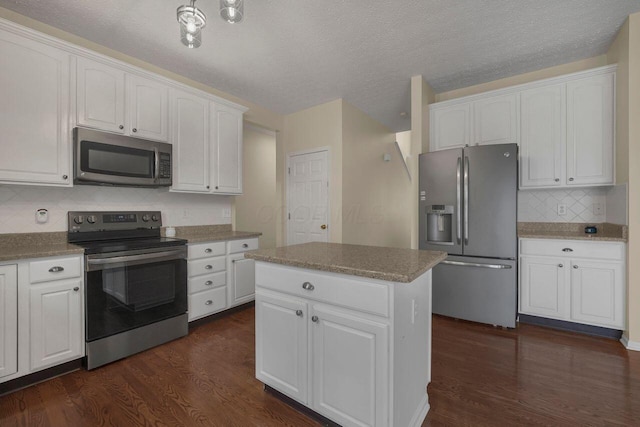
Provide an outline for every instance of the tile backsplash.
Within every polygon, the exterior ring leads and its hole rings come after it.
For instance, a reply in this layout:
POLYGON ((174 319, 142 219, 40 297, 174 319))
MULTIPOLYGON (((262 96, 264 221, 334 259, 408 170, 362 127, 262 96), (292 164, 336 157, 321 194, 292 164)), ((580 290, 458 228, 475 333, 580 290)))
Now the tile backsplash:
POLYGON ((597 223, 606 222, 607 192, 607 187, 596 187, 592 188, 586 188, 547 190, 522 190, 518 192, 518 222, 564 222, 597 223), (558 214, 558 204, 566 206, 566 212, 563 216, 558 214))
POLYGON ((232 219, 224 214, 231 212, 231 196, 177 193, 172 193, 165 189, 151 189, 89 186, 78 186, 71 188, 0 185, 0 233, 50 232, 67 230, 67 212, 81 210, 158 210, 162 212, 163 225, 176 226, 230 224, 232 219), (35 219, 36 209, 48 209, 49 221, 44 224, 38 224, 35 219))

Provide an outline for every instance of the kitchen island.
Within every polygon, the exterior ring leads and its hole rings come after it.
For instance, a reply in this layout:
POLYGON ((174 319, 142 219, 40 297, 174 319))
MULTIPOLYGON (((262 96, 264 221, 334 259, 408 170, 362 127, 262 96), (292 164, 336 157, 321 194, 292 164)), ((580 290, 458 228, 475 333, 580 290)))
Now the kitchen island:
POLYGON ((245 256, 256 260, 256 377, 266 385, 332 421, 343 426, 388 426, 401 427, 421 425, 429 409, 427 389, 431 376, 431 269, 447 257, 445 252, 429 251, 314 242, 298 245, 246 252, 245 256))

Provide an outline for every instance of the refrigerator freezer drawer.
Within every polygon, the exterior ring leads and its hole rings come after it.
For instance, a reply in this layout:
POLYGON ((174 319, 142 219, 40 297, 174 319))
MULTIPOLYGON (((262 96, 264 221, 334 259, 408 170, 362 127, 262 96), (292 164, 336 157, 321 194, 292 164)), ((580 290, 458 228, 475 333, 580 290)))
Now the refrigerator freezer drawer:
POLYGON ((469 257, 449 256, 446 261, 436 266, 433 270, 433 313, 456 318, 489 324, 513 328, 516 324, 517 298, 517 261, 469 257))

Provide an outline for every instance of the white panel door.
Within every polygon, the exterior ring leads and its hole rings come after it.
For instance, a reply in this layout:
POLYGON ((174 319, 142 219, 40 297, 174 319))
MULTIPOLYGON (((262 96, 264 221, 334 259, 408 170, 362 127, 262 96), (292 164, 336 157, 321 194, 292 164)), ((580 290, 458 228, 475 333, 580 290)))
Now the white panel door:
POLYGON ((30 358, 31 364, 30 369, 34 371, 82 357, 82 351, 84 344, 84 337, 82 333, 83 320, 82 315, 83 293, 83 279, 60 281, 30 285, 30 358))
POLYGON ((7 265, 5 266, 0 266, 0 367, 0 377, 2 377, 13 374, 17 372, 17 358, 18 346, 17 331, 18 327, 17 314, 17 265, 7 265))
POLYGON ((1 137, 0 174, 0 181, 70 185, 70 157, 69 102, 70 81, 69 74, 70 57, 67 53, 49 46, 6 32, 0 32, 0 133, 1 137))
POLYGON ((518 126, 518 106, 517 102, 518 98, 518 94, 511 94, 507 95, 499 96, 484 99, 474 102, 473 106, 474 118, 474 136, 473 145, 479 145, 519 143, 518 126))
POLYGON ((613 178, 614 92, 614 74, 607 74, 578 80, 567 83, 567 185, 604 184, 613 184, 613 178))
POLYGON ((565 88, 562 84, 522 91, 520 95, 521 119, 520 128, 520 187, 551 187, 565 185, 565 140, 566 136, 565 103, 565 88))
POLYGON ((431 109, 430 132, 430 151, 435 151, 454 148, 461 148, 471 144, 471 128, 472 130, 471 116, 472 104, 469 102, 446 107, 436 107, 431 109))
POLYGON ((363 319, 356 316, 332 310, 327 306, 316 305, 312 309, 311 325, 313 366, 312 373, 313 395, 313 409, 319 413, 344 426, 381 426, 388 425, 388 404, 389 382, 388 328, 386 324, 363 319))
POLYGON ((127 87, 129 99, 128 105, 130 106, 130 134, 137 137, 165 142, 168 141, 168 122, 169 118, 168 109, 168 97, 169 91, 168 87, 159 82, 137 76, 127 75, 127 87))
POLYGON ((217 193, 232 194, 242 194, 242 160, 243 138, 243 115, 240 111, 224 106, 211 103, 211 118, 212 172, 212 190, 217 193))
POLYGON ((229 261, 228 267, 230 288, 229 297, 229 306, 233 306, 245 303, 254 299, 255 293, 255 261, 251 259, 245 259, 242 252, 237 254, 232 254, 227 257, 229 261))
POLYGON ((608 327, 614 327, 618 329, 624 329, 624 314, 625 310, 624 303, 624 290, 623 267, 621 263, 610 263, 573 260, 571 271, 571 318, 576 321, 608 327))
POLYGON ((77 120, 79 125, 118 133, 125 133, 128 125, 125 121, 125 72, 104 64, 84 58, 78 56, 77 61, 77 120))
POLYGON ((172 89, 171 98, 172 111, 173 151, 173 162, 174 166, 172 190, 180 190, 196 192, 210 192, 209 173, 209 134, 208 130, 209 120, 209 101, 186 92, 172 89))
POLYGON ((264 295, 258 292, 256 296, 256 378, 268 385, 303 404, 307 404, 308 370, 308 336, 307 321, 308 313, 307 304, 299 300, 284 296, 264 295))
POLYGON ((568 281, 569 260, 557 258, 531 257, 521 257, 520 268, 520 313, 535 315, 559 319, 565 319, 569 318, 568 281))
POLYGON ((287 184, 288 198, 288 245, 317 241, 324 242, 328 241, 328 169, 327 165, 328 151, 319 151, 314 153, 291 155, 288 160, 288 180, 287 184))

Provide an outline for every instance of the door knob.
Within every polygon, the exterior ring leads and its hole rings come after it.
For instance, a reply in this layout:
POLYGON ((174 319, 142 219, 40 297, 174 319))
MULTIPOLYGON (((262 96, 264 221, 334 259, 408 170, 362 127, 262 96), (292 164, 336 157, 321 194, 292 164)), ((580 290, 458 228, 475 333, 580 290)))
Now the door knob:
POLYGON ((323 230, 327 229, 327 225, 324 224, 319 227, 323 230))

